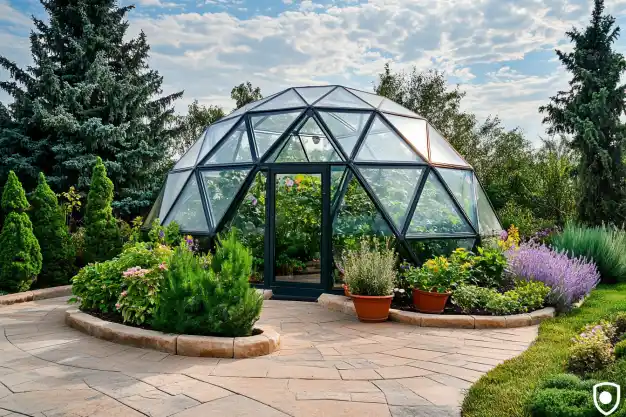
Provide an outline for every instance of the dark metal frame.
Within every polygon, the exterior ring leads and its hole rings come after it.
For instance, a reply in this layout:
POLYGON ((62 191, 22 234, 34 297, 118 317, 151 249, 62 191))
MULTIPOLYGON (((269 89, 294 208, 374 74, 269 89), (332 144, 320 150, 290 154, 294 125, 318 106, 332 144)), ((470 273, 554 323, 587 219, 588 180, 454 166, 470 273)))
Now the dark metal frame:
MULTIPOLYGON (((198 155, 194 166, 172 170, 171 173, 194 170, 205 215, 209 227, 208 231, 184 231, 195 235, 213 237, 231 221, 258 173, 263 172, 266 176, 265 273, 264 287, 280 286, 284 284, 273 280, 274 267, 275 177, 278 173, 316 173, 322 175, 322 241, 321 250, 322 282, 318 286, 290 283, 288 290, 294 293, 305 290, 328 291, 332 290, 332 225, 338 215, 341 204, 351 180, 355 178, 371 200, 395 237, 396 241, 415 263, 420 262, 410 245, 412 241, 473 238, 480 242, 477 188, 482 186, 474 174, 473 181, 476 212, 478 224, 473 223, 456 197, 442 177, 437 168, 473 171, 473 167, 431 163, 430 155, 423 155, 384 115, 389 114, 407 118, 412 118, 404 114, 389 112, 383 113, 346 89, 347 93, 363 104, 363 108, 323 107, 314 106, 337 90, 338 86, 333 87, 310 105, 295 88, 293 90, 305 105, 271 110, 256 110, 270 99, 251 106, 244 112, 235 116, 239 118, 209 152, 200 160, 198 155), (458 212, 474 233, 414 235, 406 234, 429 175, 433 175, 443 186, 458 212), (410 201, 404 223, 399 226, 395 224, 377 196, 360 171, 358 167, 395 168, 421 169, 421 174, 410 201), (343 161, 290 163, 276 163, 269 160, 277 149, 288 145, 292 134, 298 131, 309 118, 313 118, 343 161), (406 146, 421 157, 422 161, 355 161, 376 118, 380 119, 406 146), (246 169, 250 171, 221 219, 213 218, 202 175, 204 171, 222 170, 246 169), (370 114, 350 154, 333 135, 320 112, 370 114), (284 131, 263 154, 259 154, 252 117, 261 115, 268 116, 292 112, 300 112, 284 131), (231 134, 239 128, 245 122, 245 132, 248 138, 251 156, 251 161, 203 165, 224 146, 231 134), (331 169, 334 165, 345 167, 335 199, 330 195, 331 169)), ((176 205, 192 176, 190 175, 161 221, 165 221, 176 205)), ((431 126, 426 122, 426 139, 430 142, 429 133, 431 126)), ((289 89, 270 96, 275 98, 286 93, 289 89)), ((205 130, 202 137, 204 142, 209 132, 205 130)), ((222 120, 233 120, 228 115, 222 120)))

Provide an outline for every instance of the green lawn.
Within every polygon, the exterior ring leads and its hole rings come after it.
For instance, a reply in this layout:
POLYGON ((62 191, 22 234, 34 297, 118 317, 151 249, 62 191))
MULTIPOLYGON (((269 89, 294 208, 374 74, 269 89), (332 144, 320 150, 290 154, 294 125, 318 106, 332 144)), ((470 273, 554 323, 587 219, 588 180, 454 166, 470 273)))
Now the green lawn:
MULTIPOLYGON (((584 325, 601 319, 620 311, 626 311, 626 284, 599 286, 585 302, 581 308, 570 313, 545 322, 540 325, 538 338, 531 348, 517 358, 507 361, 484 376, 471 388, 463 403, 463 417, 505 417, 530 416, 526 409, 529 397, 539 382, 549 376, 564 372, 568 349, 572 338, 584 325)), ((593 375, 596 379, 612 381, 626 387, 626 361, 620 361, 599 375, 593 375)))

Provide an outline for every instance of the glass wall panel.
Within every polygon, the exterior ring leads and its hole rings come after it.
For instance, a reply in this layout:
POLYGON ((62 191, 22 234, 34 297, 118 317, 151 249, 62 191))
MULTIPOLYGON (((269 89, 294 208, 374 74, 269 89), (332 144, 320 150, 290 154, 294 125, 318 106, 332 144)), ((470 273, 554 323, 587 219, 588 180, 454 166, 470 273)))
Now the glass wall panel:
POLYGON ((405 143, 403 139, 390 129, 382 120, 380 116, 376 116, 374 122, 367 133, 364 142, 359 150, 355 160, 358 161, 381 161, 404 162, 424 162, 424 160, 405 143))
POLYGON ((439 163, 463 166, 469 166, 458 154, 446 140, 433 128, 429 124, 428 130, 429 134, 430 156, 432 162, 439 163))
POLYGON ((420 118, 421 117, 412 111, 400 105, 389 99, 385 98, 379 108, 380 111, 385 112, 397 113, 397 114, 420 118))
POLYGON ((150 228, 153 222, 157 219, 161 220, 159 217, 160 210, 165 190, 165 187, 163 187, 151 209, 149 213, 145 219, 142 227, 146 228, 150 228))
POLYGON ((204 136, 206 132, 205 130, 201 136, 183 156, 179 160, 175 165, 174 169, 192 168, 191 167, 195 166, 196 161, 200 150, 202 146, 204 136))
POLYGON ((365 101, 375 108, 378 108, 384 99, 384 97, 374 94, 353 89, 348 89, 351 93, 357 96, 361 99, 365 101))
POLYGON ((455 197, 464 210, 469 219, 471 220, 474 226, 478 225, 476 205, 476 198, 474 192, 473 171, 452 169, 437 168, 443 179, 453 193, 455 197))
POLYGON ((291 112, 268 114, 253 115, 250 118, 259 157, 263 156, 274 143, 291 125, 302 112, 300 111, 294 111, 296 112, 291 112))
POLYGON ((406 218, 409 205, 414 196, 417 185, 420 181, 424 169, 416 168, 386 168, 360 167, 358 168, 391 218, 398 229, 401 231, 406 218))
POLYGON ((248 134, 244 120, 242 120, 237 127, 225 140, 220 147, 211 157, 205 165, 234 163, 249 162, 253 162, 248 134))
POLYGON ((209 228, 203 207, 199 190, 195 175, 192 175, 189 180, 172 209, 165 220, 164 225, 167 225, 173 221, 177 222, 180 228, 181 232, 208 232, 209 228))
POLYGON ((275 150, 274 155, 267 160, 278 163, 301 162, 306 163, 308 160, 300 139, 297 135, 291 135, 286 138, 286 143, 282 146, 280 146, 275 150))
POLYGON ((264 260, 266 212, 266 181, 267 175, 263 172, 258 172, 255 177, 249 190, 237 210, 234 216, 225 229, 225 234, 232 228, 236 228, 241 241, 245 246, 251 250, 253 257, 253 271, 249 281, 258 283, 263 282, 264 270, 264 260))
POLYGON ((471 251, 476 240, 472 238, 463 238, 461 239, 417 240, 408 240, 409 245, 419 261, 421 263, 438 256, 449 256, 456 248, 463 248, 471 251))
POLYGON ((329 86, 323 86, 321 87, 306 87, 296 88, 296 91, 309 103, 307 104, 312 104, 335 87, 329 86))
POLYGON ((237 122, 240 118, 236 116, 235 118, 212 124, 208 128, 202 148, 198 157, 198 162, 201 162, 215 146, 228 132, 237 122))
POLYGON ((370 112, 334 112, 320 111, 319 113, 322 119, 330 131, 336 141, 342 148, 349 158, 358 140, 362 134, 366 124, 371 114, 370 112))
POLYGON ((427 127, 427 122, 422 119, 416 119, 387 114, 385 116, 390 123, 402 134, 421 155, 424 160, 428 159, 427 127))
POLYGON ((164 219, 176 198, 182 189, 187 180, 193 171, 190 170, 181 172, 171 173, 168 175, 164 191, 163 199, 160 210, 158 215, 160 219, 164 219))
POLYGON ((477 195, 477 203, 479 226, 479 231, 482 236, 490 236, 497 235, 502 231, 502 227, 499 222, 490 204, 484 191, 474 176, 474 182, 477 195))
POLYGON ((278 96, 266 102, 258 107, 254 109, 255 111, 270 110, 284 109, 298 107, 302 107, 307 105, 298 95, 294 90, 290 89, 278 96))
POLYGON ((341 107, 345 108, 368 109, 373 108, 369 104, 365 102, 346 90, 342 87, 338 87, 314 105, 317 107, 341 107))
POLYGON ((209 205, 214 224, 217 225, 230 205, 240 188, 249 172, 249 169, 230 169, 218 171, 203 171, 201 172, 207 197, 209 201, 209 205))
POLYGON ((471 227, 456 207, 452 199, 436 176, 431 172, 428 177, 421 194, 408 230, 408 234, 418 235, 458 233, 474 233, 471 227))

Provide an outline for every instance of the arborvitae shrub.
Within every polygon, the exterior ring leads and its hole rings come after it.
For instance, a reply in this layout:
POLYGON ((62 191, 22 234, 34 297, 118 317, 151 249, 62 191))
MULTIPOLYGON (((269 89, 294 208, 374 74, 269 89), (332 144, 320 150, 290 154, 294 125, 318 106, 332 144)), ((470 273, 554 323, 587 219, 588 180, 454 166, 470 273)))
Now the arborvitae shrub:
POLYGON ((65 222, 65 218, 56 196, 47 184, 44 174, 40 172, 38 185, 31 198, 31 206, 30 216, 33 226, 33 232, 39 243, 41 248, 43 263, 42 268, 36 283, 36 287, 45 287, 68 284, 75 271, 75 250, 65 222))
POLYGON ((100 157, 98 157, 95 164, 91 180, 90 189, 88 195, 85 216, 85 244, 84 257, 86 262, 95 262, 104 261, 112 258, 120 253, 122 246, 122 239, 115 219, 112 213, 112 209, 111 204, 113 200, 113 183, 107 176, 106 169, 100 157))
POLYGON ((11 292, 16 292, 28 290, 42 267, 42 257, 39 244, 33 232, 32 224, 26 212, 29 206, 22 186, 14 172, 10 171, 2 196, 2 209, 6 216, 0 236, 0 290, 11 292))

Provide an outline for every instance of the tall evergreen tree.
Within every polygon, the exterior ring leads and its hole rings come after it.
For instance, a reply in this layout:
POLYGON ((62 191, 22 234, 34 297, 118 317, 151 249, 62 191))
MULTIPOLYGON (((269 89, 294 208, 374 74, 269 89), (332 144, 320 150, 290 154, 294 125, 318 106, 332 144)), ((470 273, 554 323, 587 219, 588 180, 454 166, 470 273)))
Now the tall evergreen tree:
POLYGON ((40 0, 50 17, 49 24, 34 18, 35 29, 30 38, 34 64, 25 70, 1 56, 0 65, 10 72, 12 81, 0 82, 0 87, 13 96, 14 102, 10 107, 10 127, 0 108, 0 150, 12 158, 2 158, 0 176, 12 168, 30 177, 23 177, 26 184, 33 186, 38 172, 45 172, 52 188, 59 193, 74 185, 85 192, 89 184, 89 169, 95 157, 100 156, 107 167, 116 191, 115 205, 123 215, 132 215, 151 205, 161 185, 161 178, 168 165, 167 153, 174 130, 168 128, 173 118, 172 102, 181 96, 183 92, 162 96, 162 77, 146 64, 150 47, 143 31, 136 39, 124 40, 128 25, 124 18, 133 6, 119 7, 117 0, 40 0))
POLYGON ((573 52, 556 51, 559 59, 572 76, 569 91, 559 91, 551 100, 549 104, 539 109, 546 114, 543 122, 549 124, 548 133, 564 133, 572 136, 571 145, 580 155, 578 174, 580 189, 578 207, 579 220, 592 224, 611 223, 622 224, 626 219, 625 169, 622 154, 626 141, 626 126, 619 118, 624 114, 626 90, 619 80, 626 69, 625 57, 612 48, 621 30, 616 26, 614 17, 604 13, 604 0, 595 0, 590 24, 582 32, 575 28, 566 33, 574 46, 573 52))

